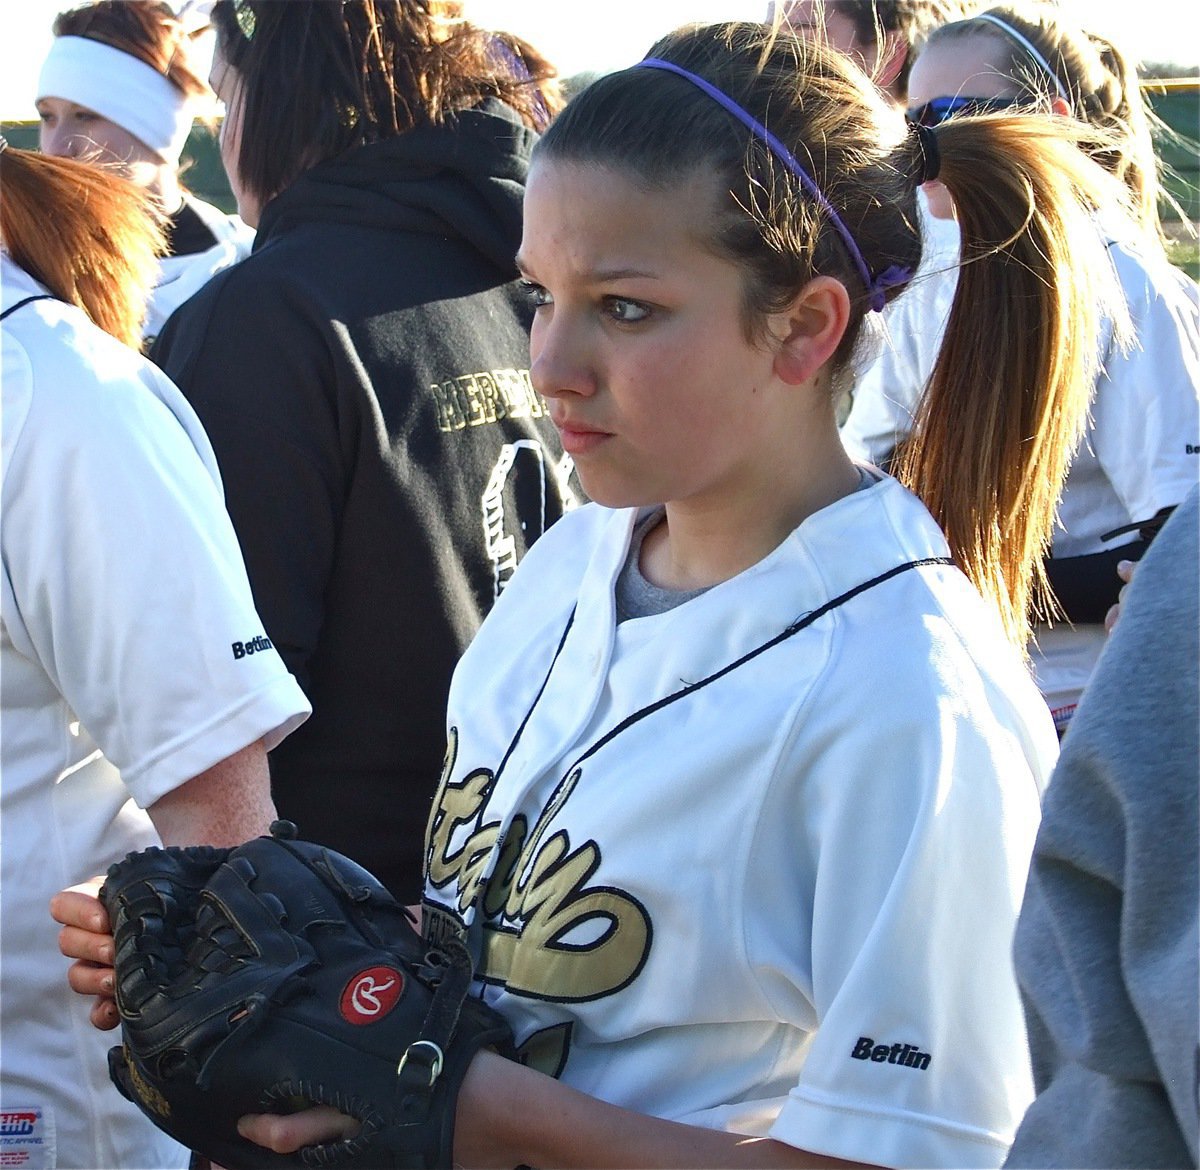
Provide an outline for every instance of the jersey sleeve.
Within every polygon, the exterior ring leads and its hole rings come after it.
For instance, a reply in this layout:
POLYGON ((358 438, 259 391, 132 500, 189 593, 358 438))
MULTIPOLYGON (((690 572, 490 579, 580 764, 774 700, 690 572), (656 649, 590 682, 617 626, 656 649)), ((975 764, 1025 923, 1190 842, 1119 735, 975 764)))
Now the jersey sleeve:
MULTIPOLYGON (((978 674, 949 636, 930 648, 928 662, 907 672, 885 644, 873 669, 838 668, 853 679, 851 693, 819 695, 822 708, 857 712, 843 727, 826 723, 816 735, 813 712, 798 721, 790 777, 763 818, 763 832, 778 839, 758 855, 790 858, 780 873, 760 875, 778 890, 759 941, 760 970, 792 971, 790 992, 808 1004, 817 1022, 801 1074, 774 1122, 770 1136, 804 1150, 872 1164, 969 1167, 1000 1167, 1032 1090, 1024 1028, 1011 959, 1012 936, 1038 820, 1039 785, 1054 753, 1049 720, 1032 739, 1002 692, 978 674)), ((781 992, 769 986, 782 1012, 791 1014, 781 992)))
POLYGON ((307 716, 310 706, 264 635, 203 432, 176 388, 146 361, 106 338, 94 343, 86 332, 73 350, 56 334, 51 344, 28 351, 5 344, 5 398, 20 397, 19 430, 4 437, 3 557, 15 618, 10 634, 18 650, 37 659, 79 722, 119 771, 138 804, 145 808, 189 778, 260 738, 271 748, 307 716))
POLYGON ((1109 345, 1093 399, 1090 441, 1108 480, 1134 523, 1151 519, 1161 508, 1178 505, 1196 479, 1200 465, 1200 320, 1195 282, 1165 264, 1144 263, 1133 251, 1115 245, 1110 248, 1132 318, 1133 338, 1128 350, 1109 345))

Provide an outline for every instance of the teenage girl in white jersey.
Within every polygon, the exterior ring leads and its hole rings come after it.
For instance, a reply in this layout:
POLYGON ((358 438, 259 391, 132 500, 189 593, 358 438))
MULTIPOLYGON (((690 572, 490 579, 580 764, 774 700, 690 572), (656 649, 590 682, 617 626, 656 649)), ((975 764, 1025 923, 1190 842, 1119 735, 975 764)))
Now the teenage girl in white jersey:
POLYGON ((262 631, 207 436, 178 389, 135 349, 162 237, 144 193, 126 181, 80 162, 9 148, 0 136, 0 697, 0 1113, 4 1164, 30 1167, 186 1167, 189 1152, 157 1130, 108 1082, 105 1037, 88 1026, 87 1003, 69 991, 46 904, 62 887, 89 880, 128 852, 159 844, 232 843, 263 830, 275 817, 266 753, 303 721, 311 707, 275 651, 235 659, 230 644, 262 631))
MULTIPOLYGON (((1108 269, 1088 216, 1107 179, 1074 145, 1064 119, 961 120, 935 135, 917 134, 846 57, 756 23, 685 29, 659 42, 640 65, 599 80, 572 101, 540 141, 528 186, 520 261, 536 311, 529 368, 594 503, 565 516, 532 548, 459 665, 449 700, 447 761, 428 827, 423 927, 430 936, 461 930, 476 954, 478 991, 512 1021, 526 1064, 483 1053, 471 1066, 458 1104, 455 1161, 462 1166, 999 1166, 1032 1090, 1010 948, 1044 783, 1057 751, 1051 721, 1021 661, 1030 573, 1050 528, 1053 497, 1086 407, 1096 310, 1108 269), (943 180, 984 208, 972 231, 1002 246, 962 281, 973 315, 960 318, 940 395, 990 404, 998 451, 1019 464, 988 493, 982 473, 963 479, 950 545, 920 502, 897 482, 851 463, 839 442, 832 403, 865 316, 897 295, 921 257, 914 194, 939 159, 943 180), (990 536, 1000 520, 1024 552, 1012 562, 990 536), (1047 420, 1043 444, 1021 444, 1030 411, 1047 420), (1066 262, 1079 266, 1073 283, 1045 279, 1066 262)), ((278 1150, 293 1150, 357 1123, 312 1112, 244 1119, 243 1133, 278 1150)))

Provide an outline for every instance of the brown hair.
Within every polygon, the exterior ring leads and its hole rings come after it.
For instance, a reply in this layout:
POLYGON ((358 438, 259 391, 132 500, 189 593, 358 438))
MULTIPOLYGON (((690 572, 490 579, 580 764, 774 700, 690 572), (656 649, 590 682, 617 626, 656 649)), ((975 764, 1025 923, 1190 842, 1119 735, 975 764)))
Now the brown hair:
POLYGON ((102 167, 10 147, 0 152, 0 178, 4 193, 0 205, 0 240, 14 262, 61 300, 81 308, 97 326, 133 348, 139 348, 148 294, 157 275, 157 258, 165 249, 161 214, 144 190, 102 167))
POLYGON ((984 593, 1001 600, 1008 629, 1022 647, 1029 637, 1029 615, 1051 616, 1054 602, 1044 572, 1058 501, 1070 462, 1086 427, 1104 317, 1112 319, 1117 340, 1125 337, 1127 313, 1093 216, 1094 207, 1119 202, 1122 190, 1086 156, 1093 142, 1085 125, 1048 114, 951 119, 936 129, 941 161, 940 177, 955 203, 962 239, 959 279, 942 347, 897 469, 898 478, 918 494, 944 529, 956 559, 984 593))
POLYGON ((514 69, 510 56, 497 51, 494 34, 454 18, 458 6, 434 0, 308 0, 304 3, 282 3, 277 0, 217 0, 212 12, 221 57, 237 71, 242 140, 236 166, 241 185, 265 202, 283 190, 306 170, 353 147, 405 133, 417 126, 442 123, 456 111, 470 108, 491 97, 509 104, 532 129, 539 125, 539 79, 544 70, 514 69))
MULTIPOLYGON (((1093 157, 1126 184, 1132 196, 1135 221, 1152 236, 1164 240, 1159 215, 1159 201, 1162 196, 1161 167, 1153 139, 1158 122, 1143 100, 1135 64, 1112 42, 1071 23, 1062 11, 1048 4, 1032 3, 1021 6, 1000 5, 985 9, 1031 41, 1066 91, 1074 117, 1105 132, 1102 142, 1094 144, 1093 157)), ((939 28, 930 35, 929 43, 971 36, 988 36, 1008 54, 1001 68, 1011 80, 1015 96, 1033 101, 1054 96, 1058 89, 1024 47, 993 24, 968 18, 939 28)))
MULTIPOLYGON (((937 131, 942 161, 941 176, 956 201, 971 204, 962 221, 964 263, 942 353, 913 437, 906 476, 945 531, 955 560, 999 611, 1009 635, 1023 648, 1066 467, 1083 429, 1092 387, 1101 314, 1113 284, 1110 264, 1092 220, 1094 206, 1111 197, 1116 184, 1077 147, 1088 128, 1063 118, 991 116, 958 118, 937 131)), ((867 309, 867 290, 841 236, 789 171, 721 106, 686 81, 659 69, 634 68, 600 78, 571 101, 537 144, 535 157, 611 167, 650 190, 670 190, 698 175, 711 175, 720 200, 707 246, 744 269, 746 319, 752 335, 766 313, 782 309, 817 274, 840 279, 851 295, 851 318, 830 369, 835 376, 847 367, 867 309)), ((921 139, 842 54, 758 23, 735 23, 682 29, 659 41, 649 53, 699 75, 764 124, 792 151, 848 227, 873 275, 894 266, 915 271, 922 250, 915 194, 926 161, 921 139)))
POLYGON ((534 128, 540 131, 545 129, 566 103, 557 68, 529 42, 512 33, 499 31, 492 34, 492 55, 504 66, 511 65, 518 78, 524 76, 535 89, 533 114, 534 128))
POLYGON ((53 35, 82 37, 102 43, 133 56, 163 75, 187 98, 211 97, 209 86, 192 60, 192 33, 188 31, 169 5, 158 0, 95 0, 57 15, 53 25, 53 35))

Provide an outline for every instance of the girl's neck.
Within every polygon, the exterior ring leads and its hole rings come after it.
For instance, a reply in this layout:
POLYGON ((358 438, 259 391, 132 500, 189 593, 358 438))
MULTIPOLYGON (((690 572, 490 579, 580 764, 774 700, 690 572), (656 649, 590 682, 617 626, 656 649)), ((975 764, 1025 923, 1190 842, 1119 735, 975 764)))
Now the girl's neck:
POLYGON ((665 519, 645 536, 639 566, 646 579, 661 588, 683 590, 707 587, 729 579, 769 556, 806 518, 860 487, 861 475, 839 444, 826 450, 825 467, 801 464, 798 450, 790 485, 786 475, 752 496, 711 502, 678 501, 667 503, 665 519))

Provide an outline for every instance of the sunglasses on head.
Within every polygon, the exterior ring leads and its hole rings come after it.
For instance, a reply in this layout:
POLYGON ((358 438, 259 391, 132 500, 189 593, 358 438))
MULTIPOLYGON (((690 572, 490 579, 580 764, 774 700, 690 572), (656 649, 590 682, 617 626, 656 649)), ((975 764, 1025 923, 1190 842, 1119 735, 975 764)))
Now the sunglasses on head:
POLYGON ((990 98, 960 96, 956 95, 935 98, 919 106, 909 108, 906 113, 909 120, 919 125, 927 127, 935 127, 956 115, 964 113, 977 114, 998 111, 1022 104, 1019 99, 998 97, 990 98))

